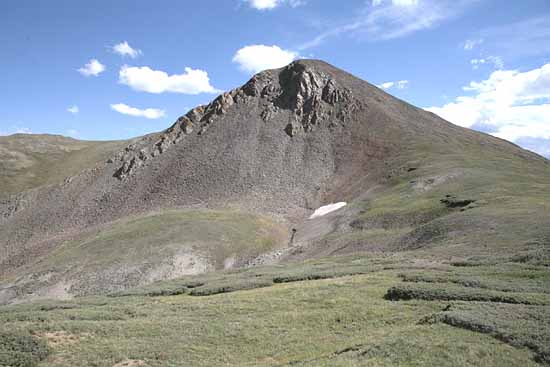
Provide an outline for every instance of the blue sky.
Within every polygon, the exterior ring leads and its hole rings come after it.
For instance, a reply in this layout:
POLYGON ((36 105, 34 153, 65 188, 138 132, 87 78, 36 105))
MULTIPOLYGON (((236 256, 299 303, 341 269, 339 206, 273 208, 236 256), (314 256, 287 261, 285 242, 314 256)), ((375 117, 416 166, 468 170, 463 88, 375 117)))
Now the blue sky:
POLYGON ((297 58, 319 58, 350 72, 413 104, 430 110, 457 124, 493 134, 550 157, 550 0, 501 1, 497 0, 242 0, 195 1, 101 0, 88 1, 66 0, 1 0, 0 5, 0 84, 0 135, 22 132, 62 134, 82 139, 115 139, 126 138, 164 129, 190 108, 209 101, 221 91, 240 86, 257 70, 281 66, 297 58))

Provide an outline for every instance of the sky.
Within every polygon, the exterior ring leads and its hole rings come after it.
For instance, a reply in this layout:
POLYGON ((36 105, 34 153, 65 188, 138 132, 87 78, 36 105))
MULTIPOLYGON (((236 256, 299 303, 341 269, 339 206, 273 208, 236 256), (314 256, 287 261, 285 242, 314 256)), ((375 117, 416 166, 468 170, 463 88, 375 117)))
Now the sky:
POLYGON ((456 124, 494 135, 550 157, 550 0, 503 1, 499 0, 213 0, 188 1, 174 0, 1 0, 0 8, 0 135, 19 133, 51 133, 89 140, 123 139, 165 129, 192 107, 209 102, 220 93, 242 85, 255 73, 264 69, 281 67, 298 58, 322 59, 376 85, 399 98, 435 113, 456 124))

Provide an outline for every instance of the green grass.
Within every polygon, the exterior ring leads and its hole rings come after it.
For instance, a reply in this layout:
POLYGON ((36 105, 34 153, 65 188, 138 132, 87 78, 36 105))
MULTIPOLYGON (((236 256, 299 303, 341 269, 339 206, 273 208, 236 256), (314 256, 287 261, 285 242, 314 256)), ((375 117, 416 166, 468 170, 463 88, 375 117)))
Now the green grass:
POLYGON ((466 287, 483 288, 506 292, 550 293, 550 273, 546 267, 540 266, 527 266, 522 264, 512 263, 489 266, 455 266, 446 268, 444 271, 435 272, 423 271, 411 272, 400 274, 400 277, 406 282, 441 283, 443 287, 445 283, 449 283, 461 285, 466 287))
POLYGON ((438 313, 433 320, 457 327, 489 334, 509 344, 520 347, 527 347, 535 351, 536 355, 535 360, 541 363, 550 364, 550 306, 532 306, 503 304, 491 305, 483 303, 461 303, 454 305, 449 311, 438 313))
POLYGON ((4 331, 0 333, 0 366, 13 367, 32 367, 37 366, 38 362, 45 359, 49 353, 49 349, 44 341, 27 333, 21 332, 14 332, 4 331))
POLYGON ((147 366, 368 366, 534 366, 545 361, 545 344, 550 336, 547 313, 550 306, 531 306, 490 302, 455 301, 433 297, 428 300, 415 298, 405 301, 391 301, 384 298, 390 288, 422 284, 435 289, 490 295, 503 294, 520 299, 546 300, 547 293, 503 292, 490 288, 490 281, 507 279, 510 284, 526 284, 532 292, 544 278, 543 269, 520 264, 458 268, 443 264, 422 271, 427 277, 458 276, 470 271, 489 281, 487 288, 472 288, 449 282, 415 283, 421 265, 416 260, 395 256, 372 257, 346 256, 280 265, 218 272, 157 283, 104 297, 80 298, 64 302, 41 302, 0 307, 0 331, 30 335, 48 343, 51 354, 40 366, 112 366, 124 360, 144 361, 147 366), (461 319, 467 321, 484 327, 466 327, 461 319), (50 335, 62 335, 60 341, 50 335))
POLYGON ((371 259, 351 256, 332 259, 326 259, 312 260, 297 264, 256 267, 228 271, 214 272, 165 281, 158 282, 144 286, 109 294, 113 297, 128 296, 159 296, 185 294, 193 296, 202 296, 272 286, 278 283, 286 283, 310 280, 328 279, 369 273, 381 270, 385 261, 384 259, 371 259))
POLYGON ((418 283, 414 284, 405 284, 396 286, 389 289, 385 297, 389 300, 411 300, 416 299, 429 300, 452 301, 458 300, 465 301, 479 301, 518 304, 537 305, 550 305, 550 296, 545 294, 531 293, 507 292, 498 291, 479 288, 466 287, 454 284, 438 285, 431 283, 418 283))
POLYGON ((285 226, 266 217, 230 210, 172 210, 116 221, 103 228, 62 244, 55 250, 29 267, 28 271, 34 274, 31 278, 22 278, 16 285, 16 290, 20 295, 64 283, 71 294, 84 295, 110 292, 152 282, 161 279, 169 279, 189 274, 225 269, 235 263, 242 266, 244 262, 261 254, 274 250, 288 243, 289 235, 285 226))
POLYGON ((285 228, 264 217, 235 211, 205 210, 172 210, 148 215, 141 217, 125 219, 112 223, 108 228, 83 238, 65 243, 43 262, 49 266, 60 266, 85 262, 90 267, 104 267, 123 261, 133 262, 147 260, 151 262, 159 261, 182 247, 195 249, 211 259, 217 269, 223 268, 224 260, 232 256, 245 254, 259 254, 270 250, 280 241, 287 240, 288 234, 285 228))

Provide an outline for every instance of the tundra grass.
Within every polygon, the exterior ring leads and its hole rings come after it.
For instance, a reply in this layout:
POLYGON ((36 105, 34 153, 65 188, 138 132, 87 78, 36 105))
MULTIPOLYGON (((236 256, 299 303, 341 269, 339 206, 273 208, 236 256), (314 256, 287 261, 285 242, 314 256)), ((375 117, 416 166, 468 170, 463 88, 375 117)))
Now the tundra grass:
MULTIPOLYGON (((504 305, 500 303, 411 299, 403 302, 384 299, 389 289, 413 282, 402 283, 403 274, 419 274, 417 262, 390 257, 374 258, 352 256, 283 265, 222 272, 165 282, 110 297, 79 298, 64 302, 46 302, 0 307, 0 331, 28 335, 48 344, 49 355, 39 366, 113 366, 122 362, 148 366, 466 366, 536 366, 543 353, 528 340, 547 340, 550 330, 539 327, 536 334, 529 334, 530 323, 542 320, 545 314, 534 310, 518 314, 519 319, 512 326, 505 321, 477 316, 479 304, 485 307, 544 307, 548 306, 504 305), (491 332, 478 332, 486 329, 466 328, 437 316, 459 309, 464 317, 475 317, 489 324, 491 332), (229 287, 223 292, 208 292, 223 286, 229 287), (316 279, 317 274, 322 274, 328 279, 316 279), (205 294, 192 294, 202 288, 205 294), (177 287, 185 290, 171 293, 177 287), (510 342, 519 338, 526 342, 510 342), (501 338, 508 332, 511 338, 501 338), (287 282, 274 282, 283 278, 287 282)), ((529 286, 535 286, 539 279, 525 275, 533 269, 523 265, 512 264, 516 272, 510 272, 509 280, 522 279, 529 286)), ((454 271, 451 265, 440 264, 433 268, 425 268, 425 272, 434 275, 454 271)), ((493 267, 475 268, 478 273, 498 273, 493 267)), ((475 288, 477 292, 489 294, 496 290, 475 288)), ((440 283, 424 283, 437 288, 440 283)), ((518 291, 516 296, 530 296, 518 291)))

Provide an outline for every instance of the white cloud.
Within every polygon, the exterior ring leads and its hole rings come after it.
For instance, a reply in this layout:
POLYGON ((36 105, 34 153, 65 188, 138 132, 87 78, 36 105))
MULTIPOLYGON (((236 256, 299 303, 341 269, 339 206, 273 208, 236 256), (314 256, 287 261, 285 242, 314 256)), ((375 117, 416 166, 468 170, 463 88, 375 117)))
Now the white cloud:
POLYGON ((386 2, 396 6, 413 6, 418 5, 418 4, 420 0, 387 0, 389 1, 381 0, 373 0, 372 2, 372 6, 375 7, 380 5, 386 2))
POLYGON ((75 114, 79 113, 79 107, 75 105, 72 106, 68 108, 67 107, 67 111, 73 114, 75 114))
POLYGON ((482 44, 484 40, 482 39, 474 39, 470 40, 466 40, 464 43, 463 48, 468 51, 472 50, 476 47, 482 44))
POLYGON ((163 71, 153 70, 147 66, 141 67, 131 67, 124 65, 119 72, 119 83, 127 85, 133 89, 139 91, 143 91, 157 94, 167 92, 179 93, 196 95, 202 93, 216 93, 220 91, 211 86, 207 71, 185 67, 185 73, 170 75, 163 71))
POLYGON ((304 4, 306 2, 303 0, 245 0, 249 6, 258 10, 271 10, 285 3, 292 7, 296 7, 304 4))
POLYGON ((386 90, 396 87, 398 89, 404 89, 408 86, 409 82, 408 80, 402 80, 398 81, 392 81, 383 83, 379 85, 379 88, 386 90))
POLYGON ((524 72, 513 70, 498 70, 493 72, 488 79, 480 82, 472 82, 462 89, 474 95, 459 96, 452 102, 440 107, 432 107, 426 109, 458 125, 471 128, 484 127, 481 129, 494 135, 515 142, 521 139, 529 138, 538 139, 550 139, 550 62, 538 68, 524 72))
POLYGON ((132 58, 135 58, 142 54, 142 51, 138 49, 135 49, 130 46, 127 41, 124 41, 112 47, 113 51, 123 57, 128 56, 132 58))
POLYGON ((77 70, 78 72, 87 77, 92 76, 97 76, 106 69, 104 65, 100 63, 97 59, 91 59, 89 62, 82 67, 77 70))
POLYGON ((234 56, 232 61, 238 64, 241 70, 246 72, 255 73, 264 70, 277 68, 285 66, 294 60, 298 57, 298 53, 289 50, 285 50, 275 45, 271 46, 261 45, 250 45, 239 49, 234 56))
POLYGON ((409 82, 408 80, 402 80, 397 82, 397 88, 400 89, 405 89, 407 86, 409 82))
POLYGON ((415 32, 436 27, 439 24, 464 12, 471 4, 479 0, 373 0, 357 17, 338 26, 333 27, 300 46, 298 50, 304 50, 317 46, 330 37, 342 35, 348 35, 365 38, 371 41, 393 39, 403 37, 415 32))
POLYGON ((489 56, 485 58, 473 59, 469 61, 474 69, 478 69, 480 65, 488 64, 492 64, 493 65, 495 69, 501 69, 505 66, 504 65, 503 59, 497 56, 489 56))
POLYGON ((163 110, 153 108, 141 109, 135 108, 122 103, 112 104, 110 106, 113 110, 123 114, 138 117, 144 117, 150 119, 156 119, 161 118, 165 116, 165 111, 163 110))

